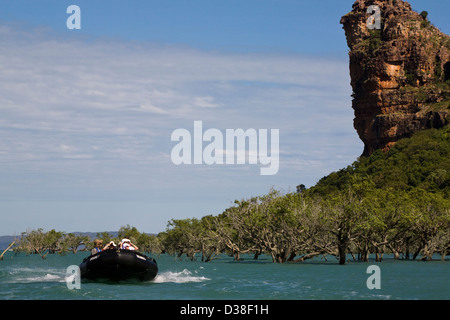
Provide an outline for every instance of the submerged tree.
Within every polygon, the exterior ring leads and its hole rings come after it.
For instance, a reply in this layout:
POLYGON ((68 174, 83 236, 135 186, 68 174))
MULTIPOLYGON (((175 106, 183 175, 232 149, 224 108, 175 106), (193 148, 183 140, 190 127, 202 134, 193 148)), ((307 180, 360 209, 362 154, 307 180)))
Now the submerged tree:
POLYGON ((70 233, 66 235, 65 235, 63 239, 62 244, 66 249, 72 251, 73 254, 77 253, 77 252, 81 246, 87 247, 90 241, 89 237, 88 236, 76 235, 74 233, 70 233))
POLYGON ((29 231, 22 233, 19 243, 15 250, 22 250, 28 253, 39 254, 44 260, 49 253, 63 252, 62 251, 61 241, 64 234, 63 232, 58 232, 53 229, 45 233, 42 228, 37 229, 29 231))

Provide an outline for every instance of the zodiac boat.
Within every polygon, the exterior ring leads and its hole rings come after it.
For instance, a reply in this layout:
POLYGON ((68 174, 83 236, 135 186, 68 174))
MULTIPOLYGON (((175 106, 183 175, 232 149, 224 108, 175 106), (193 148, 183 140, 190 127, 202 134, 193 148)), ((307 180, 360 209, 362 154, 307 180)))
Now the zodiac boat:
POLYGON ((136 279, 142 281, 149 281, 155 278, 158 272, 158 267, 156 261, 152 258, 150 258, 143 254, 132 250, 105 250, 85 258, 81 264, 79 265, 82 279, 93 280, 105 279, 115 281, 131 280, 136 279))

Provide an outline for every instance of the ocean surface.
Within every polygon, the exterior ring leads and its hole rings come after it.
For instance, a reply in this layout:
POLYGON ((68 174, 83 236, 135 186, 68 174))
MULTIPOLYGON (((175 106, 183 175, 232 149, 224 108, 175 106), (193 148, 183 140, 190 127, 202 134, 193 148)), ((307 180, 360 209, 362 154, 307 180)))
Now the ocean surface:
POLYGON ((80 289, 69 289, 66 282, 74 276, 66 272, 70 265, 78 265, 89 254, 83 251, 76 254, 69 253, 63 256, 49 254, 44 261, 39 255, 27 255, 8 252, 0 263, 0 300, 90 300, 94 299, 111 300, 121 299, 138 300, 311 300, 450 300, 450 260, 440 261, 440 256, 436 256, 436 260, 429 262, 394 260, 387 255, 380 264, 374 261, 364 262, 349 262, 344 266, 339 265, 334 257, 329 257, 327 262, 319 258, 301 263, 273 264, 269 256, 261 256, 256 262, 249 256, 238 262, 227 256, 207 263, 199 261, 177 260, 172 256, 164 255, 155 258, 159 267, 159 274, 154 280, 147 282, 101 283, 81 282, 80 289), (380 289, 369 289, 367 282, 372 273, 366 269, 373 264, 379 267, 379 279, 380 289))

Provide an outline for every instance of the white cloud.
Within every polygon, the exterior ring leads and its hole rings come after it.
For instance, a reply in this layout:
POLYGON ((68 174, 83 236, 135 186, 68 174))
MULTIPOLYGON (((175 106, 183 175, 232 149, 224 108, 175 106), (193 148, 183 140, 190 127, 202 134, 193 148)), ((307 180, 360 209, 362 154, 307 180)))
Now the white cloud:
POLYGON ((216 108, 220 106, 219 104, 214 103, 214 97, 208 96, 204 97, 198 97, 194 98, 194 105, 203 108, 216 108))
POLYGON ((205 191, 212 191, 207 185, 213 171, 215 181, 222 181, 221 191, 233 184, 252 187, 252 179, 258 179, 256 184, 267 190, 275 183, 295 183, 294 179, 311 182, 319 178, 308 166, 321 172, 336 170, 335 155, 344 156, 339 164, 353 161, 362 149, 353 127, 347 62, 283 54, 223 53, 201 51, 186 47, 89 39, 67 40, 43 30, 30 30, 1 26, 0 31, 0 172, 7 173, 0 186, 0 190, 11 196, 25 185, 30 194, 43 195, 38 185, 43 184, 63 194, 78 190, 80 195, 97 191, 120 195, 124 188, 141 195, 162 187, 175 190, 195 185, 205 191), (230 167, 174 167, 168 156, 174 144, 170 140, 170 133, 177 128, 191 129, 194 120, 203 120, 205 128, 280 129, 280 174, 261 185, 259 166, 245 171, 230 167), (24 171, 33 173, 27 178, 21 176, 24 171))

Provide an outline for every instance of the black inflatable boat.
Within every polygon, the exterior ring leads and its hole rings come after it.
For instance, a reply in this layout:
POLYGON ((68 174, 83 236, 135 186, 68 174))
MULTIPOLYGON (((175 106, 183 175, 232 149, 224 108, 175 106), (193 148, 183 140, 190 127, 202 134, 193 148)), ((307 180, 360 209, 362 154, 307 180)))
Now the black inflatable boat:
POLYGON ((131 280, 136 279, 143 281, 148 281, 154 279, 159 271, 155 260, 141 253, 129 250, 105 250, 90 256, 84 259, 80 265, 81 279, 94 280, 105 279, 115 281, 131 280))

